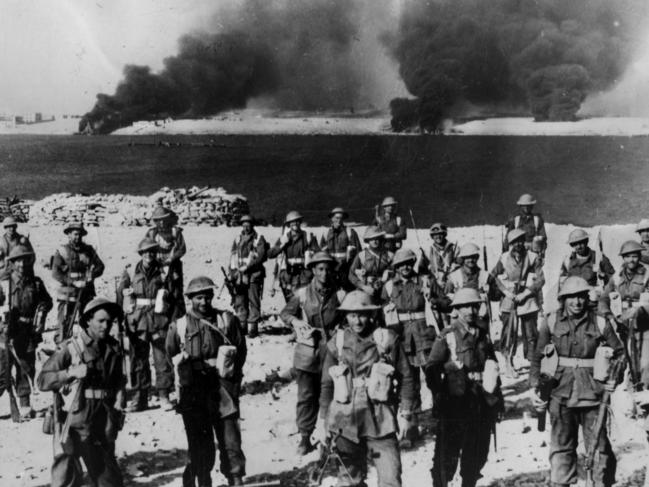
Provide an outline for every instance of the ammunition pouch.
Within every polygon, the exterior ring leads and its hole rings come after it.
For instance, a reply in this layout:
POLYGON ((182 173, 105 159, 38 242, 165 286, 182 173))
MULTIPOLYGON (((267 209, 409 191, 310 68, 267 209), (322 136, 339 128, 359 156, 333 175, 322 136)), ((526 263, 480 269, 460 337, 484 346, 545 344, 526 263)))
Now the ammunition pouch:
POLYGON ((378 402, 387 402, 392 388, 392 379, 395 369, 392 365, 382 362, 378 362, 372 365, 372 366, 369 378, 367 382, 367 393, 369 398, 378 402))
POLYGON ((542 353, 542 357, 540 367, 540 374, 550 377, 554 377, 555 374, 559 365, 559 357, 554 344, 550 343, 545 346, 542 353))
POLYGON ((329 373, 334 383, 334 400, 342 404, 348 404, 351 398, 351 393, 348 380, 349 378, 349 368, 344 364, 340 364, 329 367, 329 373))
POLYGON ((608 380, 610 365, 614 352, 612 348, 607 346, 599 346, 596 350, 594 359, 593 372, 593 378, 598 381, 605 382, 608 380))
POLYGON ((233 346, 229 345, 221 345, 218 350, 216 361, 216 368, 220 377, 228 379, 233 377, 235 372, 235 361, 237 349, 233 346))
POLYGON ((499 381, 499 367, 497 361, 490 359, 486 359, 485 363, 483 375, 482 385, 485 391, 490 394, 495 391, 499 381))

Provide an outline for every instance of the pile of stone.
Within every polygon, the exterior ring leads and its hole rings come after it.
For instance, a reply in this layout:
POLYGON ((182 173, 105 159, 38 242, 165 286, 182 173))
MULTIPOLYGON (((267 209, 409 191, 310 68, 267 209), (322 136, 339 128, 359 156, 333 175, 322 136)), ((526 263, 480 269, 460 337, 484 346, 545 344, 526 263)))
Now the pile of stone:
POLYGON ((12 216, 19 222, 24 222, 28 221, 31 202, 25 200, 21 200, 15 196, 10 198, 8 197, 0 199, 0 218, 4 219, 5 217, 12 216))
POLYGON ((239 225, 241 216, 249 212, 248 202, 244 196, 237 194, 228 194, 223 188, 199 187, 194 186, 188 189, 172 189, 165 187, 148 197, 117 194, 108 194, 82 195, 67 193, 54 194, 32 204, 29 210, 29 222, 36 225, 53 224, 63 224, 71 220, 82 220, 86 226, 153 226, 151 218, 154 209, 159 206, 168 207, 177 214, 179 225, 208 225, 215 226, 222 225, 235 226, 239 225))

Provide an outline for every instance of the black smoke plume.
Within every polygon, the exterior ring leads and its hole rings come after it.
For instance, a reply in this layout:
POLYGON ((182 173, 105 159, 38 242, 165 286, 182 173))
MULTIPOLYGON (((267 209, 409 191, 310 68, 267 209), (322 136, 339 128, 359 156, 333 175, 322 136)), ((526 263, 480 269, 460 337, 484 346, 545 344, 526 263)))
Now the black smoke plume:
POLYGON ((397 33, 388 37, 386 42, 399 64, 399 71, 409 92, 415 97, 406 105, 403 99, 392 102, 393 127, 398 128, 410 125, 414 117, 422 130, 431 131, 437 130, 442 122, 459 104, 519 106, 532 114, 537 121, 573 120, 587 94, 608 88, 616 81, 628 64, 639 40, 642 25, 647 17, 646 0, 628 0, 621 2, 600 0, 410 0, 402 13, 397 33))
POLYGON ((186 35, 180 39, 178 55, 164 59, 164 69, 157 74, 142 66, 125 66, 123 80, 119 84, 114 95, 98 94, 95 106, 81 121, 80 131, 106 133, 137 120, 210 115, 225 110, 245 107, 250 98, 262 97, 273 107, 291 110, 347 110, 353 107, 361 95, 361 86, 365 67, 351 47, 358 39, 363 2, 343 0, 245 0, 242 4, 220 11, 215 17, 215 33, 186 35))

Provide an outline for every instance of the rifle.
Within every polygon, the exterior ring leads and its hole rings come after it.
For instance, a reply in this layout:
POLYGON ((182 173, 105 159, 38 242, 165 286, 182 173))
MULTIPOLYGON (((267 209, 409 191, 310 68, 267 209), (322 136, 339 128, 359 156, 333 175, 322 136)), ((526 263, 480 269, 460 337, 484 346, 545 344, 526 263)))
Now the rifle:
MULTIPOLYGON (((130 373, 130 360, 126 353, 127 346, 125 344, 126 337, 124 322, 125 324, 125 318, 123 315, 117 318, 118 332, 118 347, 119 351, 122 356, 122 364, 127 381, 128 387, 132 387, 130 373)), ((114 279, 115 295, 116 302, 118 302, 119 284, 117 283, 121 283, 121 278, 117 275, 114 279)), ((126 394, 123 394, 123 402, 125 402, 126 394)), ((125 403, 121 406, 125 407, 125 403)))
MULTIPOLYGON (((513 299, 513 308, 509 316, 509 344, 511 349, 508 354, 507 359, 508 363, 512 370, 512 375, 516 376, 516 374, 513 365, 513 358, 516 352, 518 335, 519 321, 517 313, 517 303, 513 299)), ((525 265, 527 257, 527 253, 521 262, 521 267, 518 279, 515 283, 514 288, 514 296, 516 296, 520 293, 521 283, 526 266, 525 265)))
POLYGON ((237 286, 235 282, 229 277, 224 267, 222 265, 220 268, 224 276, 224 283, 225 287, 227 287, 229 293, 232 299, 233 299, 233 301, 237 294, 237 286))
MULTIPOLYGON (((538 386, 540 399, 547 403, 550 400, 552 389, 556 386, 557 382, 553 377, 546 374, 541 374, 539 380, 539 384, 538 386)), ((541 432, 545 431, 546 421, 546 410, 538 411, 537 422, 537 430, 541 432)))
MULTIPOLYGON (((486 243, 485 232, 483 226, 483 245, 482 249, 483 259, 484 271, 489 274, 488 261, 486 243)), ((489 321, 489 325, 493 324, 493 319, 491 307, 491 302, 489 296, 489 291, 486 297, 486 305, 489 321)))
MULTIPOLYGON (((274 297, 277 291, 276 288, 276 284, 279 277, 280 269, 280 259, 284 259, 285 257, 283 253, 280 253, 275 260, 275 263, 273 273, 273 280, 271 285, 270 294, 271 297, 274 297)), ((283 224, 281 228, 281 235, 283 235, 285 230, 285 224, 283 224)))
MULTIPOLYGON (((624 345, 624 350, 625 358, 628 364, 629 370, 629 378, 632 384, 633 390, 636 391, 640 380, 636 366, 635 358, 636 354, 636 340, 634 331, 636 318, 634 317, 628 319, 628 327, 625 331, 622 327, 613 327, 614 329, 619 328, 618 333, 624 345), (629 350, 629 346, 633 353, 633 358, 629 350)), ((627 300, 629 309, 632 307, 632 298, 627 300)))
MULTIPOLYGON (((593 437, 593 441, 585 459, 584 468, 586 472, 586 487, 593 487, 593 482, 592 473, 594 462, 595 453, 597 448, 598 441, 603 428, 605 427, 606 414, 609 406, 611 392, 607 390, 604 390, 598 413, 597 419, 594 428, 595 435, 593 437)), ((616 381, 624 366, 624 362, 618 359, 610 367, 607 379, 609 381, 616 381)))
POLYGON ((418 246, 421 252, 421 260, 416 270, 418 272, 419 268, 425 267, 427 259, 425 255, 425 252, 421 243, 418 232, 418 228, 415 221, 413 213, 411 209, 409 209, 410 216, 418 246))
MULTIPOLYGON (((9 397, 10 405, 11 418, 13 422, 21 422, 20 412, 16 400, 17 395, 16 391, 15 380, 12 374, 12 366, 15 359, 10 352, 10 349, 13 345, 10 337, 13 332, 12 328, 12 281, 11 276, 9 276, 8 283, 8 292, 7 303, 8 309, 5 318, 6 333, 5 331, 6 340, 5 345, 7 357, 6 358, 6 377, 10 386, 7 389, 9 397)), ((19 367, 18 362, 15 366, 19 367)))

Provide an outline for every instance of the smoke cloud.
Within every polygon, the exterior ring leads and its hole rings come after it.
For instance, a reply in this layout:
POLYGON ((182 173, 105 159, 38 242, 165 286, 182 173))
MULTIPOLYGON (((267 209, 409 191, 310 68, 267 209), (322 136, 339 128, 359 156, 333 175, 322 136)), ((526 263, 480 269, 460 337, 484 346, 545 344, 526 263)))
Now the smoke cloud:
POLYGON ((194 117, 214 114, 224 110, 241 108, 250 104, 286 110, 353 110, 357 108, 384 107, 391 97, 406 92, 397 74, 395 65, 378 39, 384 30, 396 23, 395 0, 244 0, 221 10, 215 18, 214 32, 189 34, 179 39, 179 54, 164 60, 164 69, 157 74, 142 66, 125 66, 123 79, 112 96, 99 93, 95 106, 82 120, 80 130, 106 133, 137 120, 170 117, 194 117))
POLYGON ((433 131, 461 105, 519 106, 532 113, 536 120, 573 120, 587 95, 611 87, 629 64, 631 54, 637 47, 642 25, 647 16, 647 6, 644 0, 613 2, 605 0, 490 0, 411 0, 402 15, 397 33, 386 41, 399 64, 399 72, 414 99, 393 100, 393 128, 408 126, 414 118, 422 130, 433 131))

